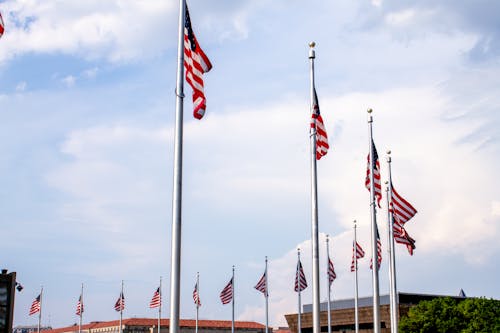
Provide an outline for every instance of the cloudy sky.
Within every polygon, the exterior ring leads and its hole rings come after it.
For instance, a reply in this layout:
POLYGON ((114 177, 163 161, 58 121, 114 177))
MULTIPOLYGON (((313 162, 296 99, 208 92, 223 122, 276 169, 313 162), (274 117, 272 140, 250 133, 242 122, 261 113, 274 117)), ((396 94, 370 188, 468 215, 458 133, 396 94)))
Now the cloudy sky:
MULTIPOLYGON (((308 42, 316 41, 316 87, 331 146, 329 154, 318 163, 319 203, 322 279, 324 287, 325 234, 332 238, 330 251, 338 274, 332 292, 334 299, 353 297, 353 276, 350 270, 353 219, 358 220, 358 239, 369 255, 369 192, 363 187, 368 147, 366 109, 373 108, 375 141, 381 158, 383 179, 387 179, 386 150, 392 149, 394 186, 419 212, 406 228, 418 243, 412 258, 402 246, 397 247, 398 290, 408 292, 456 295, 462 287, 467 295, 500 298, 500 242, 500 189, 495 166, 500 165, 500 37, 499 4, 495 1, 310 0, 193 0, 189 2, 193 27, 214 68, 205 77, 207 113, 201 122, 192 118, 190 97, 185 101, 181 318, 194 318, 195 311, 191 296, 197 271, 201 277, 201 319, 231 319, 231 307, 221 305, 218 294, 230 278, 232 264, 236 266, 236 319, 264 322, 264 298, 253 287, 263 273, 265 256, 269 256, 270 322, 272 326, 285 325, 284 314, 297 311, 293 284, 297 247, 301 248, 306 277, 311 280, 309 140, 309 85, 308 42)), ((25 289, 16 296, 15 324, 36 325, 36 316, 28 317, 28 308, 43 284, 45 298, 42 323, 58 327, 76 323, 75 308, 82 282, 85 286, 85 321, 118 319, 113 307, 124 279, 126 303, 125 317, 154 317, 157 313, 147 305, 162 275, 165 305, 169 306, 172 177, 178 6, 177 0, 98 0, 76 1, 9 0, 0 2, 6 32, 0 40, 0 218, 1 226, 0 259, 2 266, 16 272, 25 289)), ((386 210, 377 212, 384 250, 379 285, 382 293, 388 293, 386 210)), ((371 295, 371 273, 367 257, 360 261, 360 296, 371 295)), ((311 301, 311 287, 303 295, 304 304, 311 301)), ((322 287, 321 300, 327 299, 322 287)))

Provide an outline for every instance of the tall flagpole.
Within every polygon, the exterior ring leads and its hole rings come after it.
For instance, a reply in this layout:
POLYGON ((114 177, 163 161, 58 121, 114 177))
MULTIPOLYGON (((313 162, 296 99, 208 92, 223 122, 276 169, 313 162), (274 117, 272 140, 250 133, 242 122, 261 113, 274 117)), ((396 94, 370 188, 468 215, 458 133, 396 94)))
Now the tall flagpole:
POLYGON ((234 289, 235 283, 234 276, 235 268, 233 264, 232 269, 232 318, 231 333, 234 333, 235 325, 234 327, 235 321, 234 322, 235 307, 235 287, 234 289))
POLYGON ((266 287, 265 292, 265 304, 266 320, 266 324, 265 333, 268 333, 269 329, 268 316, 268 298, 269 294, 268 289, 269 288, 268 283, 268 259, 266 255, 265 260, 265 283, 266 287))
POLYGON ((38 320, 37 333, 40 333, 41 327, 42 308, 43 306, 43 286, 41 286, 40 299, 40 309, 38 317, 38 320))
POLYGON ((199 301, 198 301, 200 296, 199 295, 199 272, 197 272, 196 289, 197 296, 196 305, 196 318, 195 329, 195 333, 198 333, 198 329, 199 311, 199 301))
POLYGON ((359 333, 359 328, 358 307, 358 274, 357 253, 357 235, 356 230, 357 232, 356 220, 354 220, 354 237, 353 252, 353 256, 355 271, 354 269, 355 277, 355 296, 354 300, 355 306, 355 333, 359 333))
POLYGON ((124 281, 122 280, 121 288, 120 301, 120 314, 119 329, 119 333, 122 333, 122 327, 123 313, 123 309, 124 297, 123 293, 124 281))
POLYGON ((182 208, 182 153, 183 127, 184 69, 184 27, 186 11, 186 4, 185 0, 179 0, 178 44, 178 53, 176 87, 176 106, 175 123, 174 146, 173 188, 172 203, 172 223, 171 256, 170 317, 170 333, 179 333, 180 282, 181 262, 181 232, 182 218, 181 214, 182 208))
POLYGON ((376 217, 374 171, 374 162, 373 157, 374 151, 373 146, 372 125, 373 119, 371 115, 373 109, 368 109, 368 127, 369 133, 370 169, 370 194, 371 226, 372 235, 371 239, 372 251, 372 277, 373 299, 373 323, 374 333, 380 333, 380 310, 379 287, 379 278, 378 273, 379 267, 377 255, 377 226, 376 217))
POLYGON ((83 282, 81 286, 80 304, 79 325, 79 333, 81 333, 82 322, 83 310, 84 305, 83 304, 83 282))
MULTIPOLYGON (((299 270, 299 266, 297 263, 296 274, 296 282, 298 279, 298 309, 297 328, 297 333, 301 333, 301 290, 299 274, 300 274, 299 270)), ((297 250, 298 260, 298 264, 300 261, 300 248, 298 248, 297 250)))
MULTIPOLYGON (((316 126, 311 127, 310 137, 311 157, 311 220, 312 242, 312 267, 313 309, 313 333, 320 333, 320 311, 319 307, 320 301, 319 270, 319 251, 318 216, 317 185, 316 144, 316 126)), ((311 113, 314 112, 314 65, 315 53, 314 49, 315 43, 311 41, 309 53, 310 65, 310 75, 311 85, 310 89, 311 105, 311 113)))
POLYGON ((393 214, 390 209, 390 203, 392 199, 392 187, 391 164, 391 160, 390 151, 387 151, 387 159, 389 180, 390 181, 386 182, 387 186, 386 190, 387 194, 386 196, 388 216, 388 234, 390 265, 390 273, 389 277, 390 283, 390 303, 391 325, 391 333, 398 333, 398 305, 397 294, 396 271, 395 253, 394 232, 393 227, 394 223, 393 214))
POLYGON ((162 299, 162 278, 160 275, 159 293, 160 301, 158 309, 158 333, 160 333, 161 327, 161 317, 162 299))
POLYGON ((327 316, 328 322, 327 320, 328 326, 328 333, 331 333, 331 294, 331 288, 329 272, 330 261, 329 252, 329 238, 327 234, 326 238, 327 258, 327 267, 326 265, 327 271, 326 277, 327 279, 327 289, 328 293, 327 308, 328 315, 327 316))

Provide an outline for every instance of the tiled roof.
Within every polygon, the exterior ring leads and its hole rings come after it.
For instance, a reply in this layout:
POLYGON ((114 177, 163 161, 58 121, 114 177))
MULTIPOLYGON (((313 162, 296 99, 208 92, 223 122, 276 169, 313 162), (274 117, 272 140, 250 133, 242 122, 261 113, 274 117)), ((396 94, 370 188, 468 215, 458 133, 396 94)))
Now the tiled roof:
MULTIPOLYGON (((198 320, 198 328, 231 328, 231 321, 227 320, 198 320)), ((145 318, 129 318, 122 320, 122 325, 127 326, 150 326, 157 325, 157 319, 145 318)), ((82 325, 82 331, 85 330, 119 326, 119 320, 112 320, 114 321, 93 322, 82 325)), ((235 321, 235 328, 244 329, 265 329, 265 326, 259 323, 244 321, 235 321)), ((78 332, 78 325, 74 325, 68 327, 58 328, 50 330, 44 330, 43 333, 55 333, 78 332)), ((196 323, 195 319, 181 319, 179 323, 180 327, 195 327, 196 323)), ((161 326, 169 327, 170 319, 161 319, 161 326)))

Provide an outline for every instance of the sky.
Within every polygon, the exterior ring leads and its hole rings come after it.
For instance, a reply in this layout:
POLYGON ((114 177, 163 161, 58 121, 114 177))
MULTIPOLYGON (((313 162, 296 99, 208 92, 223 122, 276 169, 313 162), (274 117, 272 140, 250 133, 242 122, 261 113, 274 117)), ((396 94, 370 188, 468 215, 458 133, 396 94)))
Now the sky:
MULTIPOLYGON (((293 289, 297 247, 301 250, 306 279, 312 277, 309 122, 310 116, 308 43, 316 41, 316 88, 330 143, 329 153, 318 162, 321 300, 326 300, 326 235, 330 236, 330 253, 337 275, 332 288, 332 299, 353 298, 355 281, 350 269, 354 220, 358 220, 358 241, 368 254, 359 264, 359 296, 371 296, 369 193, 364 186, 368 145, 367 108, 373 108, 373 136, 380 156, 382 179, 387 180, 386 150, 391 150, 393 187, 419 211, 405 228, 417 242, 413 257, 399 244, 396 249, 398 291, 456 296, 462 288, 468 296, 500 298, 500 242, 500 189, 496 169, 500 161, 500 26, 498 1, 310 0, 190 0, 189 5, 193 30, 214 68, 205 75, 206 115, 201 121, 192 118, 191 88, 186 85, 184 109, 181 298, 181 318, 195 318, 192 294, 197 271, 200 275, 201 319, 231 320, 231 307, 220 303, 219 296, 235 265, 235 319, 265 322, 263 295, 253 288, 263 274, 265 256, 269 258, 270 326, 286 326, 284 314, 297 312, 297 296, 293 289)), ((42 324, 60 327, 77 323, 75 312, 82 282, 84 286, 84 322, 119 319, 113 307, 124 279, 125 317, 154 317, 158 314, 147 306, 162 277, 165 313, 169 313, 170 262, 178 6, 175 0, 94 0, 80 1, 0 0, 6 33, 0 38, 0 215, 1 230, 0 257, 1 267, 17 273, 17 280, 26 288, 16 296, 14 325, 35 325, 38 319, 27 312, 43 284, 44 296, 42 324)), ((384 197, 377 216, 383 247, 380 286, 381 294, 388 294, 387 216, 384 197)), ((302 295, 303 304, 311 303, 311 286, 302 295)))

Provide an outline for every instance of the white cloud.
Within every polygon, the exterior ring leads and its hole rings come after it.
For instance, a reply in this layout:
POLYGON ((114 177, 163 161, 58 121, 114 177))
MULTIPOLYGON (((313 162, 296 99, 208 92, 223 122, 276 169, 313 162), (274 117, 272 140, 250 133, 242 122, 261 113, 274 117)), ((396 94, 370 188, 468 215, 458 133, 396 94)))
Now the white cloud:
POLYGON ((16 91, 19 92, 24 92, 26 90, 27 84, 25 81, 21 81, 23 82, 19 82, 16 86, 16 91))
POLYGON ((68 87, 72 87, 74 86, 76 82, 76 78, 72 75, 69 75, 61 79, 61 82, 65 84, 68 87))

